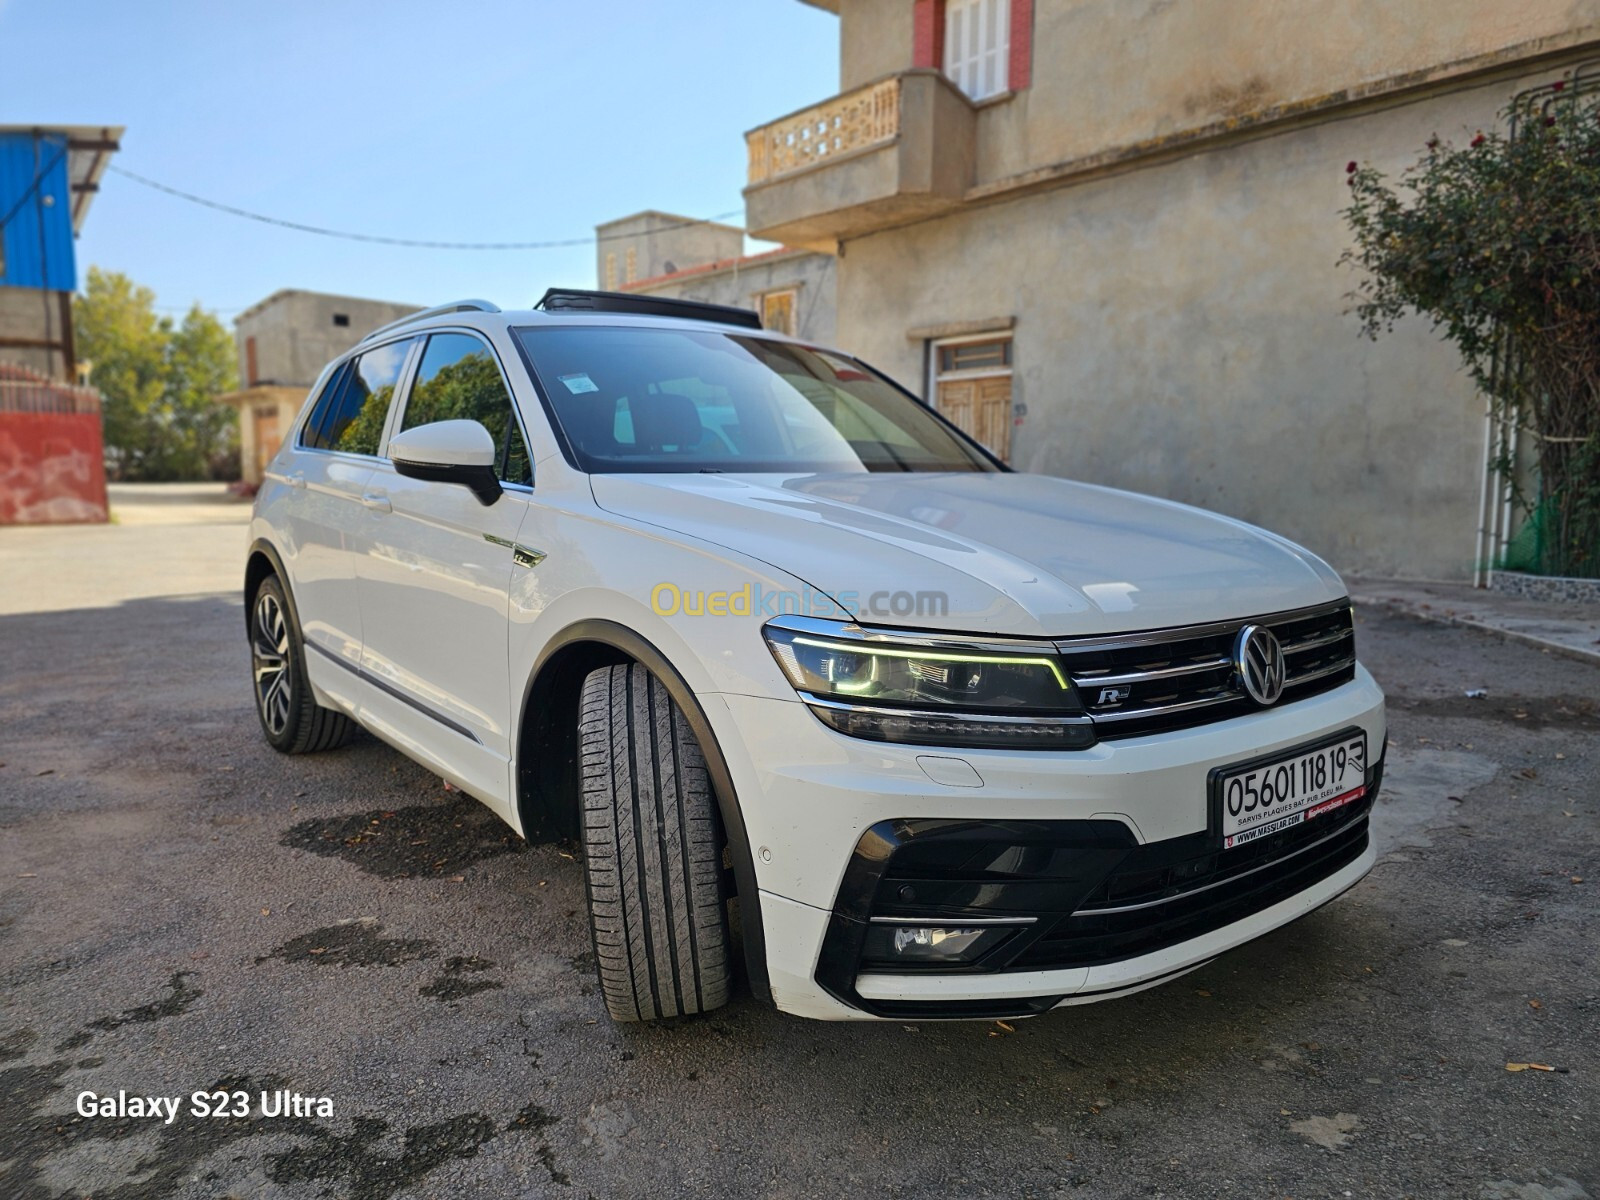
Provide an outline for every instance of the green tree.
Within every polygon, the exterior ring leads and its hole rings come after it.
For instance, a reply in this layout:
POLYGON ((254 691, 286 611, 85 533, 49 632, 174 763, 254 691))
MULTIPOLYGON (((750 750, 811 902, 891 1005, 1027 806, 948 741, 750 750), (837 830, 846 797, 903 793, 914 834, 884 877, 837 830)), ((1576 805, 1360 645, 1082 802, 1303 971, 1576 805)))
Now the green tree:
MULTIPOLYGON (((1479 133, 1461 147, 1431 139, 1421 157, 1392 184, 1378 170, 1351 162, 1347 168, 1352 200, 1344 214, 1356 238, 1344 260, 1363 270, 1356 310, 1368 335, 1378 338, 1408 312, 1424 314, 1457 348, 1470 375, 1504 417, 1531 436, 1537 448, 1540 496, 1524 505, 1535 508, 1541 545, 1536 567, 1549 573, 1600 576, 1600 95, 1574 93, 1561 81, 1524 97, 1503 114, 1510 134, 1479 133)), ((1514 483, 1515 463, 1500 460, 1496 469, 1514 483)))
POLYGON ((194 305, 180 324, 155 314, 153 293, 121 274, 90 267, 84 291, 75 304, 75 332, 79 354, 92 363, 92 380, 103 396, 104 439, 113 472, 122 479, 146 482, 216 478, 237 450, 236 413, 216 403, 217 396, 235 387, 235 355, 232 337, 215 316, 194 305))

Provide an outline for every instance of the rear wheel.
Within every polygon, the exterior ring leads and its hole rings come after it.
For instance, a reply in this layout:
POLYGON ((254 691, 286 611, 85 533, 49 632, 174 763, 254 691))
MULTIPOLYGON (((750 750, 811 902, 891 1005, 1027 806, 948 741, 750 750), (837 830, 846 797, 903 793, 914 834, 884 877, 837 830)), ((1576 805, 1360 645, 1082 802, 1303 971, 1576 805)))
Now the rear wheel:
POLYGON ((305 673, 303 642, 291 614, 282 585, 277 576, 269 576, 259 585, 252 603, 251 638, 252 670, 257 713, 267 742, 280 752, 297 754, 334 748, 347 741, 355 725, 346 714, 317 705, 305 673))
POLYGON ((586 676, 581 702, 580 749, 585 869, 593 939, 604 1000, 613 1020, 631 1022, 707 1012, 725 1005, 730 993, 728 908, 721 861, 722 832, 703 755, 684 715, 660 682, 639 664, 602 667, 586 676))

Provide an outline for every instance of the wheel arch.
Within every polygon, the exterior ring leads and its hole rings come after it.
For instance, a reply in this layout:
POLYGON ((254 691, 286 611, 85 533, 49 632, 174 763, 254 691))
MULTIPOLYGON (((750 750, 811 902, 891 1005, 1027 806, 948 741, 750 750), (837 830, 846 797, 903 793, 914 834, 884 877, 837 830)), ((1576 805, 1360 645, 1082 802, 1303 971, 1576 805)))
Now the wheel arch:
POLYGON ((279 552, 270 542, 263 538, 254 541, 248 553, 243 586, 243 599, 247 638, 250 634, 252 617, 251 609, 257 590, 264 579, 275 574, 281 584, 295 628, 301 628, 295 598, 279 552))
POLYGON ((599 667, 635 660, 661 682, 688 721, 705 759, 728 845, 740 908, 743 947, 749 984, 758 999, 771 1003, 763 927, 752 851, 727 762, 702 706, 681 673, 653 643, 632 629, 613 621, 592 618, 567 626, 545 645, 525 687, 518 721, 516 802, 523 833, 531 841, 578 835, 577 785, 578 696, 587 673, 599 667), (554 752, 536 756, 528 752, 535 745, 551 746, 554 752))

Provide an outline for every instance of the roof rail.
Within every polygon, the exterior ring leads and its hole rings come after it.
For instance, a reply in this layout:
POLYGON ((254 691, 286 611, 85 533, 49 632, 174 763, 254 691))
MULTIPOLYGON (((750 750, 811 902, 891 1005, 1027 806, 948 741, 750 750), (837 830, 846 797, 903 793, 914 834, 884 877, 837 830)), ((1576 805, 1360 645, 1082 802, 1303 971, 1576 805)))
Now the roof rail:
POLYGON ((502 310, 490 301, 479 299, 464 299, 432 307, 413 313, 377 328, 364 336, 359 344, 363 344, 387 333, 424 319, 460 312, 473 311, 492 313, 498 313, 502 310))
POLYGON ((572 311, 620 313, 699 320, 760 330, 763 326, 759 314, 751 310, 709 303, 614 292, 550 288, 535 307, 550 312, 572 311))

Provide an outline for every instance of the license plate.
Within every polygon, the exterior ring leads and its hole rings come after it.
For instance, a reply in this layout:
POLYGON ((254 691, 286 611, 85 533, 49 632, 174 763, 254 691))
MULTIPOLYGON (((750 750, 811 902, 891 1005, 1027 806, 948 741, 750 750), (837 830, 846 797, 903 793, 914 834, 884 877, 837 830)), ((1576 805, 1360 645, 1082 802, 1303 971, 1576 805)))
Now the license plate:
POLYGON ((1218 782, 1223 849, 1233 848, 1336 810, 1364 798, 1368 745, 1365 732, 1352 732, 1319 747, 1223 772, 1218 782))

